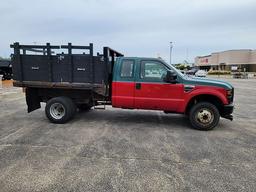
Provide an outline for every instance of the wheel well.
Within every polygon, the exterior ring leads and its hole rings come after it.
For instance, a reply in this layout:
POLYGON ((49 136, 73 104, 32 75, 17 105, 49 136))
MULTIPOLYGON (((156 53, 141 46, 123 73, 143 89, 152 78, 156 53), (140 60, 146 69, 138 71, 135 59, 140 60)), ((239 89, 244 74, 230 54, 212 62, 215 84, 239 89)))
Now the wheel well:
MULTIPOLYGON (((90 102, 92 98, 92 94, 91 91, 87 90, 66 89, 58 89, 50 88, 52 89, 43 88, 39 88, 38 91, 38 95, 41 99, 41 101, 46 102, 51 99, 55 97, 65 96, 71 99, 76 103, 78 103, 85 104, 90 102)), ((94 95, 97 99, 97 95, 95 93, 94 95)))
POLYGON ((189 114, 189 112, 193 105, 199 102, 207 102, 211 103, 217 107, 219 111, 220 111, 223 104, 221 100, 216 96, 212 95, 205 94, 203 95, 193 96, 195 97, 191 98, 186 107, 185 114, 189 114))

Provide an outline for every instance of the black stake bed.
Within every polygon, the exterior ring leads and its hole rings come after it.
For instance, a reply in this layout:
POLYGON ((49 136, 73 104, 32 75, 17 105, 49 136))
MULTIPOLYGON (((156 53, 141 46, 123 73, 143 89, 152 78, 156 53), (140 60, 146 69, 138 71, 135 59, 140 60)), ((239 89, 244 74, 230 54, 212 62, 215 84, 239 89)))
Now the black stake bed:
POLYGON ((13 77, 15 86, 26 87, 51 88, 74 89, 99 89, 101 94, 107 95, 106 88, 109 84, 115 57, 123 56, 124 55, 108 47, 103 47, 103 54, 97 54, 97 56, 93 56, 93 44, 91 43, 87 46, 75 46, 71 44, 58 46, 48 43, 45 45, 21 45, 17 42, 10 46, 14 49, 14 54, 12 55, 13 77), (77 50, 83 51, 82 53, 76 54, 77 50), (87 50, 87 53, 83 52, 87 50))

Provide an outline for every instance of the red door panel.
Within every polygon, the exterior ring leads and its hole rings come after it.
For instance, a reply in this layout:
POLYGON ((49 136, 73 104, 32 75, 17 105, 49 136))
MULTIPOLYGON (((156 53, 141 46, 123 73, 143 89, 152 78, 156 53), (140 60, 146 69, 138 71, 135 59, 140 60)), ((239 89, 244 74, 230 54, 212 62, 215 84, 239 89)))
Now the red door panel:
POLYGON ((126 108, 134 108, 134 97, 135 83, 133 82, 112 82, 112 105, 113 107, 126 108))
POLYGON ((142 109, 154 109, 171 111, 175 111, 177 108, 179 104, 183 102, 183 92, 184 94, 183 84, 174 84, 160 83, 140 82, 141 85, 136 87, 135 92, 135 99, 134 104, 135 108, 142 109), (140 89, 137 88, 140 87, 140 89))

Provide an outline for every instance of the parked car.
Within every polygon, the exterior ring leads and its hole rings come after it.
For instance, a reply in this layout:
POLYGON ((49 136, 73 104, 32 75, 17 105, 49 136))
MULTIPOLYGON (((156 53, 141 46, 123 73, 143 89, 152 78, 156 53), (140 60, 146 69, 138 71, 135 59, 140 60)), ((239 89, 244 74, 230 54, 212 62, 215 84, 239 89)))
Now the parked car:
POLYGON ((0 75, 2 75, 2 80, 8 80, 12 79, 12 69, 11 62, 10 60, 2 59, 0 61, 0 75))
POLYGON ((207 73, 206 71, 202 70, 198 70, 195 74, 196 77, 206 77, 207 73))
POLYGON ((189 70, 185 73, 188 75, 195 75, 195 73, 200 69, 194 68, 189 70))
POLYGON ((48 119, 54 123, 65 123, 71 119, 76 114, 77 108, 81 110, 87 110, 98 105, 110 105, 115 108, 130 109, 160 110, 166 113, 177 113, 187 115, 193 127, 202 130, 209 130, 214 128, 218 124, 220 117, 226 118, 232 120, 234 89, 228 82, 207 79, 191 78, 181 73, 173 66, 166 63, 161 59, 137 57, 125 57, 120 53, 108 47, 103 47, 103 54, 93 55, 93 44, 86 46, 74 46, 70 43, 67 45, 53 46, 48 43, 47 45, 21 45, 17 42, 10 46, 14 48, 14 53, 12 59, 14 78, 14 86, 26 87, 26 99, 29 113, 41 107, 40 102, 46 102, 45 112, 48 119), (37 49, 47 50, 47 54, 37 55, 26 55, 26 49, 32 50, 37 49), (72 54, 73 49, 89 49, 89 54, 72 54), (68 53, 52 53, 52 48, 55 52, 59 49, 68 49, 68 53))

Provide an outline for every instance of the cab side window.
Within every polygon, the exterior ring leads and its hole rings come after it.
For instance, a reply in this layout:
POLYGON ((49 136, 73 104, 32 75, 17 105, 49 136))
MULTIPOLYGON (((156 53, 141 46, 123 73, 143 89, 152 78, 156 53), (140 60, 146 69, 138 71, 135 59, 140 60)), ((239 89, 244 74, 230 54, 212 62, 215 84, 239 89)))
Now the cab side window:
POLYGON ((123 60, 121 66, 120 77, 123 78, 132 78, 134 74, 134 61, 132 60, 123 60))
POLYGON ((140 66, 141 66, 140 78, 146 81, 150 81, 155 82, 153 81, 159 82, 163 82, 163 78, 164 78, 167 72, 167 70, 165 66, 161 63, 157 61, 142 61, 140 66))

